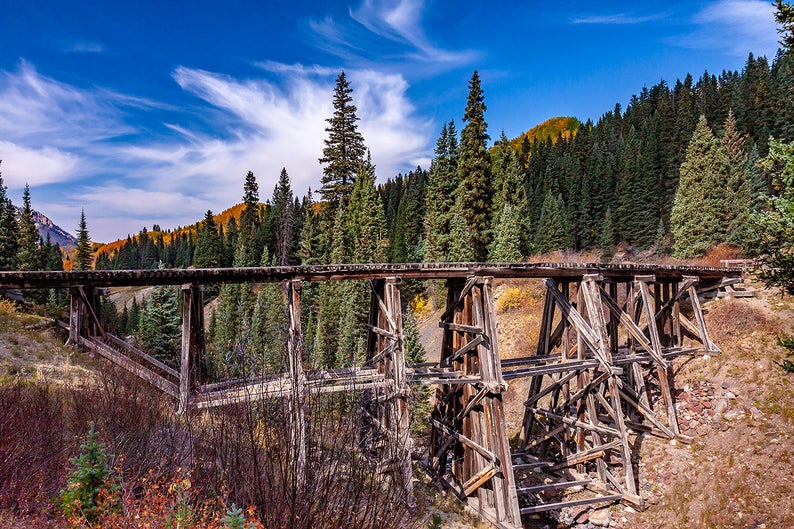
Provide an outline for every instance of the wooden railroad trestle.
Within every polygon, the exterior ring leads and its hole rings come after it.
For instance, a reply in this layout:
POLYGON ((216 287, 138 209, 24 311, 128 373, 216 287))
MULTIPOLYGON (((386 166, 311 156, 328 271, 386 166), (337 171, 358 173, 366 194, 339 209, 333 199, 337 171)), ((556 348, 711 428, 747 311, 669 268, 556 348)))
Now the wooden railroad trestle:
POLYGON ((409 431, 409 382, 434 385, 436 390, 425 470, 497 527, 512 529, 522 528, 522 515, 586 504, 622 501, 642 507, 635 476, 632 434, 646 433, 689 442, 679 431, 673 397, 671 360, 679 355, 720 351, 708 336, 697 289, 711 290, 721 282, 736 282, 741 271, 727 268, 523 263, 505 264, 437 263, 397 265, 352 265, 173 271, 67 272, 0 272, 0 288, 69 287, 70 295, 69 343, 86 347, 142 378, 177 400, 179 411, 214 407, 261 398, 283 398, 291 419, 291 444, 299 472, 306 461, 304 396, 313 392, 359 391, 364 393, 365 451, 390 481, 412 494, 412 443, 409 431), (290 324, 287 347, 288 368, 286 373, 212 383, 206 380, 202 283, 281 281, 290 324), (363 366, 343 369, 303 370, 300 305, 302 280, 370 279, 371 290, 366 361, 363 366), (183 284, 182 352, 178 371, 104 331, 99 301, 108 285, 183 284), (502 360, 499 354, 493 291, 493 277, 544 277, 545 296, 538 343, 529 356, 502 360), (402 278, 447 279, 447 305, 439 323, 442 333, 440 361, 407 367, 403 351, 402 306, 399 287, 402 278), (509 381, 521 379, 528 388, 522 425, 511 446, 502 402, 509 381), (573 496, 548 500, 564 490, 575 491, 573 496), (691 318, 683 314, 681 305, 686 299, 691 318))

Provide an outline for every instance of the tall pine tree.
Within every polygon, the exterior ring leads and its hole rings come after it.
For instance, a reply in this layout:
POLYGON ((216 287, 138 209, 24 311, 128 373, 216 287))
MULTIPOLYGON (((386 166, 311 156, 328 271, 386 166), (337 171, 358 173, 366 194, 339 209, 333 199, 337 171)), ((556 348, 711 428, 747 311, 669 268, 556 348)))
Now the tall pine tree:
POLYGON ((76 270, 87 270, 91 269, 92 257, 91 243, 88 231, 84 210, 81 210, 81 216, 77 232, 77 246, 73 263, 73 268, 76 270))
POLYGON ((456 208, 457 212, 465 221, 467 233, 467 242, 471 246, 473 259, 477 261, 487 260, 488 246, 490 239, 491 173, 490 155, 487 148, 488 134, 484 114, 486 110, 478 73, 475 69, 469 84, 469 93, 463 119, 465 125, 462 131, 458 161, 459 186, 457 191, 456 208))
POLYGON ((323 151, 323 157, 319 159, 321 164, 326 164, 323 171, 321 194, 324 201, 328 203, 330 210, 329 215, 333 215, 338 207, 344 204, 351 193, 354 180, 360 164, 364 158, 366 151, 363 137, 358 130, 356 108, 353 104, 352 94, 353 90, 343 70, 337 78, 333 96, 333 104, 334 112, 332 117, 325 120, 329 125, 325 129, 328 134, 323 151))
POLYGON ((705 117, 701 115, 686 151, 686 157, 680 171, 679 187, 676 193, 671 216, 671 228, 674 238, 674 254, 681 257, 690 257, 702 254, 715 243, 715 234, 719 233, 718 217, 714 208, 714 195, 723 192, 716 188, 719 182, 718 171, 719 144, 708 125, 705 117))

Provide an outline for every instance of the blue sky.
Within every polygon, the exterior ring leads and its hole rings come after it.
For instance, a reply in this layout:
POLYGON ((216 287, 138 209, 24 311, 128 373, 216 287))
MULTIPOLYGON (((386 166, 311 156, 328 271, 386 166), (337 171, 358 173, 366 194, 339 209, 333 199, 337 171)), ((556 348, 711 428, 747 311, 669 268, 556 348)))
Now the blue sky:
POLYGON ((455 118, 459 130, 472 70, 479 70, 485 94, 490 136, 496 139, 503 129, 510 138, 551 117, 565 115, 594 120, 644 87, 664 79, 671 83, 686 74, 741 69, 749 52, 774 58, 778 40, 771 3, 759 0, 607 2, 507 2, 355 0, 351 3, 296 0, 264 2, 228 1, 157 2, 0 0, 3 21, 0 39, 0 169, 12 199, 19 204, 24 183, 30 183, 34 206, 70 232, 75 230, 83 207, 93 240, 110 241, 156 223, 167 229, 193 223, 208 209, 218 212, 240 201, 245 172, 255 171, 263 200, 270 196, 282 166, 287 168, 297 194, 319 187, 325 120, 332 113, 331 98, 335 77, 344 68, 352 83, 362 131, 381 181, 420 164, 427 168, 441 124, 455 118))

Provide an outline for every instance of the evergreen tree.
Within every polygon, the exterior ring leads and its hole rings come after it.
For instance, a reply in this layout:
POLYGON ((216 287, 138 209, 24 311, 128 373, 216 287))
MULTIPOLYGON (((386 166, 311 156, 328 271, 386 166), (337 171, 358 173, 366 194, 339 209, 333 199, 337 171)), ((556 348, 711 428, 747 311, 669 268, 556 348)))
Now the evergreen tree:
POLYGON ((92 422, 85 441, 81 444, 79 455, 69 460, 73 467, 66 486, 61 492, 61 505, 67 517, 78 520, 83 519, 91 526, 102 514, 107 514, 114 511, 119 505, 118 491, 119 487, 113 483, 113 471, 109 464, 105 446, 100 440, 92 422))
POLYGON ((456 199, 457 212, 464 218, 467 228, 467 241, 471 245, 474 261, 484 261, 487 257, 487 251, 490 238, 490 218, 489 211, 492 191, 491 186, 491 165, 489 152, 487 148, 487 124, 484 119, 485 105, 478 73, 475 69, 469 84, 469 93, 463 119, 466 124, 462 130, 458 162, 459 184, 456 199))
POLYGON ((491 250, 489 256, 489 261, 500 262, 516 262, 522 259, 520 230, 521 224, 520 219, 509 202, 504 202, 495 231, 495 236, 491 246, 491 250))
POLYGON ((19 227, 18 248, 14 261, 16 270, 29 271, 40 269, 40 258, 39 245, 40 237, 37 231, 31 205, 30 189, 26 183, 23 195, 23 206, 19 216, 19 227))
POLYGON ((207 210, 203 221, 199 223, 197 231, 196 244, 194 252, 193 263, 196 268, 216 268, 222 266, 223 253, 222 242, 211 210, 207 210))
POLYGON ((613 256, 613 247, 615 240, 615 232, 611 209, 607 208, 599 241, 599 245, 602 251, 602 259, 607 260, 613 256))
POLYGON ((735 120, 731 111, 724 125, 724 132, 720 142, 721 146, 718 160, 720 180, 717 185, 717 192, 716 199, 722 202, 714 207, 719 216, 718 224, 721 231, 716 236, 719 242, 728 242, 732 244, 740 245, 744 237, 743 228, 753 207, 752 192, 752 183, 747 172, 748 155, 745 148, 745 139, 736 129, 735 120))
POLYGON ((686 152, 686 157, 680 171, 680 183, 675 198, 671 216, 671 228, 674 238, 674 254, 681 257, 690 257, 702 254, 715 243, 715 234, 719 233, 718 216, 714 208, 714 194, 721 192, 715 187, 719 184, 718 169, 719 145, 711 131, 704 116, 701 116, 686 152))
POLYGON ((527 211, 528 203, 522 172, 517 155, 502 132, 497 148, 493 171, 495 186, 492 208, 495 213, 492 228, 494 238, 490 246, 489 255, 489 260, 519 260, 525 251, 528 251, 529 228, 527 211), (502 249, 495 254, 495 248, 498 244, 502 249), (504 205, 509 206, 509 211, 505 211, 504 205), (512 255, 515 259, 505 259, 512 255), (510 226, 504 226, 505 221, 510 226))
POLYGON ((573 246, 573 239, 568 219, 566 218, 565 205, 561 194, 554 195, 550 190, 544 200, 538 227, 538 234, 536 240, 539 252, 546 253, 556 250, 570 250, 573 246))
POLYGON ((333 96, 333 104, 334 112, 332 117, 325 120, 330 125, 325 129, 329 136, 324 141, 323 157, 319 159, 321 164, 326 164, 323 171, 321 195, 330 207, 331 216, 340 205, 344 205, 352 190, 353 183, 360 164, 364 159, 366 150, 363 137, 358 130, 356 108, 352 103, 352 90, 343 70, 337 78, 333 96))
POLYGON ((234 260, 238 262, 233 266, 257 266, 265 243, 260 236, 262 223, 259 197, 258 184, 252 171, 248 171, 245 179, 243 201, 244 207, 240 215, 238 238, 236 243, 234 260))
POLYGON ((14 257, 17 251, 17 242, 18 228, 16 218, 16 210, 7 195, 7 189, 2 180, 2 173, 0 173, 0 270, 11 270, 14 266, 14 257))
POLYGON ((450 237, 452 220, 455 216, 455 197, 459 180, 457 170, 458 151, 456 134, 454 122, 450 121, 448 125, 444 125, 438 139, 434 158, 431 164, 425 196, 424 249, 423 261, 432 262, 440 262, 452 260, 450 252, 450 237))
POLYGON ((298 259, 301 264, 312 264, 317 263, 319 258, 317 236, 318 238, 318 220, 312 195, 311 189, 309 189, 303 201, 303 217, 298 248, 298 259))
MULTIPOLYGON (((282 371, 285 367, 285 353, 287 346, 289 324, 286 306, 283 301, 280 283, 267 283, 260 286, 252 316, 251 331, 251 345, 253 352, 253 369, 259 373, 274 373, 282 371)), ((268 252, 266 248, 262 256, 261 266, 277 265, 275 255, 270 262, 268 252)))
POLYGON ((794 53, 794 7, 788 2, 781 0, 775 0, 775 6, 776 10, 775 17, 777 23, 781 26, 778 31, 782 35, 780 43, 787 49, 789 53, 794 53))
POLYGON ((153 288, 151 295, 145 307, 141 312, 137 337, 143 350, 170 366, 177 368, 179 364, 179 354, 181 342, 181 317, 178 309, 177 292, 173 286, 159 286, 153 288))
POLYGON ((764 266, 758 276, 769 286, 778 286, 790 294, 794 294, 794 225, 794 142, 788 143, 771 138, 769 155, 759 161, 759 165, 772 181, 773 194, 764 197, 764 207, 750 216, 749 231, 745 249, 749 256, 760 258, 764 266))
POLYGON ((91 242, 88 232, 84 210, 81 210, 81 216, 77 232, 77 246, 73 263, 73 269, 78 270, 89 270, 91 267, 92 255, 91 242))
POLYGON ((280 174, 279 181, 273 192, 271 215, 273 229, 274 243, 275 264, 282 266, 291 264, 295 235, 296 221, 293 200, 293 194, 289 177, 284 167, 280 174))
POLYGON ((132 334, 134 335, 138 333, 140 322, 141 308, 137 301, 137 298, 133 297, 129 313, 127 327, 127 334, 132 334))

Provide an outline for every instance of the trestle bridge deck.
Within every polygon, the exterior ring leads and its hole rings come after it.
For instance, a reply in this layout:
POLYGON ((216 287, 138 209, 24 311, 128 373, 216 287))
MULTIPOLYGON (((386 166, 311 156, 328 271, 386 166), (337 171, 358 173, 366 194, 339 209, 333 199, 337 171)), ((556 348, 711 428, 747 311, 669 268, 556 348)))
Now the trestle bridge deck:
POLYGON ((411 382, 436 386, 429 450, 424 461, 429 474, 499 528, 522 528, 522 516, 570 506, 621 501, 641 507, 632 457, 633 435, 641 432, 689 442, 679 431, 673 398, 671 361, 679 355, 720 352, 710 339, 697 293, 741 281, 741 269, 716 267, 558 263, 413 263, 409 264, 363 264, 252 268, 53 272, 0 272, 0 289, 67 288, 71 292, 69 342, 87 348, 139 376, 175 399, 179 410, 217 407, 258 398, 282 398, 292 414, 292 439, 299 468, 305 461, 306 418, 300 403, 313 392, 366 391, 363 415, 381 437, 370 449, 390 483, 412 490, 412 475, 408 401, 411 382), (286 351, 288 368, 285 373, 213 383, 206 380, 202 288, 206 283, 281 282, 290 325, 286 351), (305 370, 300 318, 302 281, 369 280, 371 287, 366 363, 362 366, 342 369, 305 370), (178 371, 105 331, 99 303, 108 286, 181 285, 183 300, 182 350, 178 371), (493 278, 542 278, 545 294, 538 344, 522 358, 502 359, 499 353, 493 291, 493 278), (407 367, 404 356, 400 284, 403 279, 447 280, 447 304, 438 324, 443 331, 440 361, 407 367), (528 390, 518 442, 511 447, 502 402, 510 380, 527 379, 528 390), (578 491, 573 497, 545 500, 565 488, 578 491))

